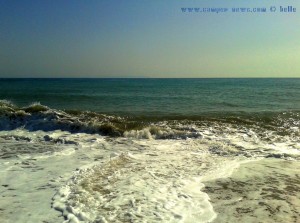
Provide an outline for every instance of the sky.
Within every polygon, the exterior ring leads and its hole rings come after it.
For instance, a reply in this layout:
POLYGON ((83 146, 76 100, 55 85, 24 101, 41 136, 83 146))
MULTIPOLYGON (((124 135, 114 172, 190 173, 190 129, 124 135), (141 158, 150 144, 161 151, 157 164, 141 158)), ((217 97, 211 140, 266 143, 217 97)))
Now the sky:
POLYGON ((219 0, 87 0, 0 0, 0 77, 130 77, 173 78, 189 77, 193 78, 238 77, 300 77, 300 0, 233 0, 229 1, 219 0), (206 12, 181 12, 184 7, 210 8, 217 7, 228 8, 228 12, 224 13, 206 12), (267 7, 267 13, 233 13, 231 9, 240 7, 255 8, 267 7), (280 12, 280 6, 284 7, 291 6, 297 9, 295 13, 280 12), (270 7, 276 7, 276 12, 270 12, 270 7))

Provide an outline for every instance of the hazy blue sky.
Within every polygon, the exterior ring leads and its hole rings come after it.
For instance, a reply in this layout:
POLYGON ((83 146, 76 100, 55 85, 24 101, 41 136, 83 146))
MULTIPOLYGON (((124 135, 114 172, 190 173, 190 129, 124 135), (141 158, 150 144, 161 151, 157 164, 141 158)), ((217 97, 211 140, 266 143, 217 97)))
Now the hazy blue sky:
POLYGON ((300 1, 274 0, 233 0, 229 1, 219 0, 102 0, 96 1, 37 0, 0 0, 0 77, 300 77, 300 1), (228 7, 231 11, 231 7, 267 7, 267 13, 183 13, 180 7, 228 7), (296 7, 297 13, 278 13, 279 6, 290 6, 296 7), (277 6, 277 11, 272 13, 268 10, 272 6, 277 6))

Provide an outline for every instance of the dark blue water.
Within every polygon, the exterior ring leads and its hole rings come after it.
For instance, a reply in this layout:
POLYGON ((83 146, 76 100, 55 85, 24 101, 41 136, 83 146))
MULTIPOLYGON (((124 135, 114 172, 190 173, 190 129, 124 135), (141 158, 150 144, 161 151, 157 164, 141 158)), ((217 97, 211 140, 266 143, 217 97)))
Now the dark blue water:
POLYGON ((300 111, 300 79, 0 79, 0 99, 5 99, 10 101, 19 106, 26 106, 33 102, 39 102, 44 105, 57 109, 70 110, 86 110, 99 112, 108 114, 157 116, 164 115, 195 115, 243 112, 249 113, 256 112, 265 112, 300 111))

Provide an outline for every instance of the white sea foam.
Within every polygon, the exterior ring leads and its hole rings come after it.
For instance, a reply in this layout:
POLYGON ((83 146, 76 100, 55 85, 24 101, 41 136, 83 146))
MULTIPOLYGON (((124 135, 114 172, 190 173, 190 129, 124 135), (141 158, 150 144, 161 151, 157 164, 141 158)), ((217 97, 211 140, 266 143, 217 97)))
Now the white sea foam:
MULTIPOLYGON (((157 158, 163 158, 158 156, 139 156, 136 160, 126 154, 122 154, 111 159, 103 164, 84 171, 79 171, 69 182, 66 186, 62 188, 54 198, 54 207, 62 211, 65 217, 72 221, 69 217, 70 213, 73 219, 75 215, 78 220, 92 222, 104 221, 111 222, 138 221, 153 222, 157 221, 170 222, 211 222, 216 216, 207 194, 200 191, 203 186, 198 177, 181 176, 181 170, 177 169, 173 174, 166 168, 163 170, 158 167, 147 165, 150 161, 155 162, 157 158)), ((168 161, 166 164, 171 165, 168 161)))
POLYGON ((18 129, 0 132, 0 171, 1 189, 0 214, 9 222, 91 222, 211 222, 218 216, 208 195, 204 189, 206 182, 229 178, 239 168, 240 164, 255 160, 273 157, 285 160, 298 160, 300 147, 297 135, 278 140, 277 136, 268 131, 262 136, 253 130, 236 129, 229 126, 225 128, 214 126, 204 128, 191 125, 170 127, 162 124, 155 129, 147 128, 140 130, 133 130, 125 132, 123 137, 104 137, 98 134, 74 133, 59 130, 53 131, 32 131, 25 129, 18 129))
POLYGON ((200 191, 205 185, 201 182, 218 178, 227 177, 237 168, 244 158, 235 157, 227 158, 216 156, 210 156, 209 148, 216 143, 205 140, 149 140, 137 139, 131 142, 129 149, 124 143, 120 148, 122 141, 118 141, 115 148, 120 154, 115 153, 104 162, 87 169, 78 171, 54 198, 54 207, 62 211, 70 223, 76 217, 79 222, 84 215, 87 222, 96 222, 101 221, 114 222, 135 221, 154 222, 158 221, 167 222, 211 222, 216 216, 207 194, 200 191), (135 153, 128 155, 127 150, 135 153))

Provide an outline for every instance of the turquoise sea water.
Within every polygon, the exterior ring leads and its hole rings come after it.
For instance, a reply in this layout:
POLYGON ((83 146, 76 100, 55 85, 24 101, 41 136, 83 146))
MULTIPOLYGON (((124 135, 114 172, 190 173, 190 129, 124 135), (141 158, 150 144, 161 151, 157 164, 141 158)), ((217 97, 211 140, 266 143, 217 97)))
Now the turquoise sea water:
POLYGON ((86 110, 109 114, 123 115, 166 116, 174 115, 179 116, 190 116, 231 113, 277 112, 290 111, 300 111, 300 79, 0 79, 0 99, 8 100, 19 106, 26 106, 33 102, 39 102, 44 105, 57 109, 70 110, 78 110, 82 111, 86 110))

